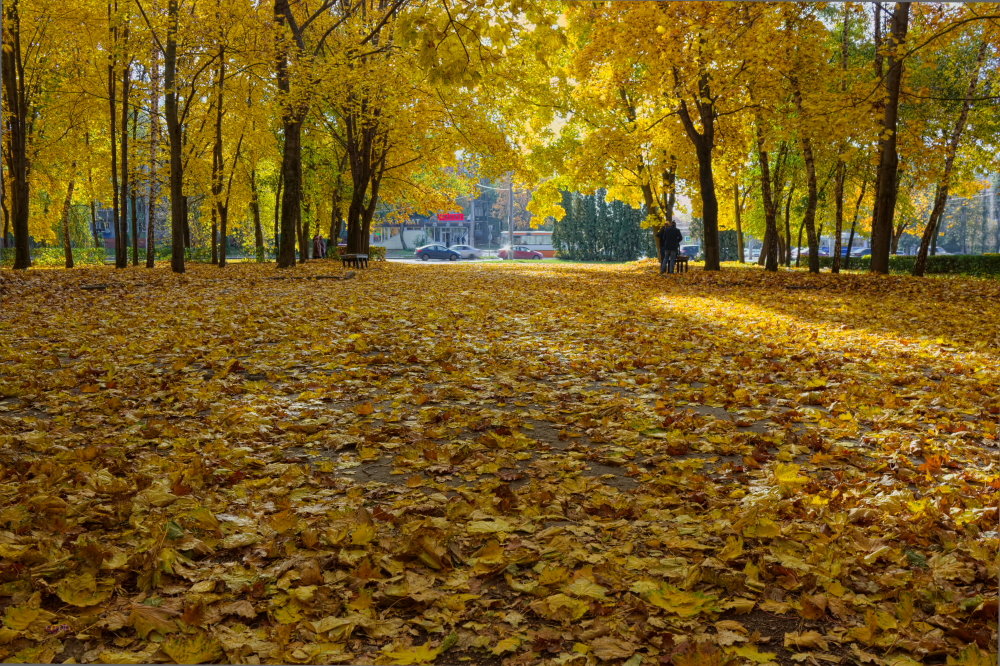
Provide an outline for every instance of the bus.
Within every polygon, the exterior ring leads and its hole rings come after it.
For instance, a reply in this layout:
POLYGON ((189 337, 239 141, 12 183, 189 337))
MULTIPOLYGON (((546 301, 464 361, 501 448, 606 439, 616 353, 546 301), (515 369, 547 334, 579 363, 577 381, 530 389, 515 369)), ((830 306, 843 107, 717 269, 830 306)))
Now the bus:
MULTIPOLYGON (((555 254, 555 250, 552 244, 552 231, 536 230, 514 230, 513 235, 513 245, 522 245, 539 252, 546 257, 553 257, 555 254)), ((504 245, 508 245, 509 233, 505 232, 502 237, 504 245)))

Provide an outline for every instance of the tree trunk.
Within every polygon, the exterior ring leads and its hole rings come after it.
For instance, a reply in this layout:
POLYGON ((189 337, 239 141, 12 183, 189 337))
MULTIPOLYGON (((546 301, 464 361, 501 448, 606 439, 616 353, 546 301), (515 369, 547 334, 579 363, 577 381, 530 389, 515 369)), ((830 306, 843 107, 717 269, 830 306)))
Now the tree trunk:
MULTIPOLYGON (((785 203, 784 219, 787 243, 785 262, 786 267, 791 267, 791 257, 792 251, 791 246, 791 242, 790 209, 795 188, 795 184, 793 179, 785 203)), ((801 235, 798 243, 801 244, 801 235)))
POLYGON ((815 164, 810 141, 808 137, 803 137, 802 142, 804 159, 807 173, 807 205, 803 220, 806 229, 808 246, 810 251, 809 260, 809 271, 813 273, 819 273, 819 246, 815 223, 815 216, 818 199, 815 164))
MULTIPOLYGON (((966 124, 969 110, 978 85, 981 69, 987 53, 987 43, 983 42, 979 50, 975 69, 970 81, 960 114, 952 131, 946 150, 944 170, 936 186, 934 202, 928 222, 923 234, 912 273, 915 277, 925 275, 928 251, 932 240, 937 237, 940 220, 943 214, 949 191, 951 175, 960 140, 966 124)), ((997 233, 1000 234, 1000 226, 997 233)))
MULTIPOLYGON (((819 244, 815 221, 815 217, 818 201, 818 191, 814 155, 812 149, 811 138, 803 132, 800 137, 800 141, 807 174, 807 204, 803 220, 806 230, 809 249, 809 271, 813 273, 819 273, 819 244)), ((804 117, 805 113, 800 88, 797 80, 793 79, 792 82, 794 87, 793 96, 800 116, 804 117)))
POLYGON ((10 226, 10 212, 7 203, 6 189, 5 182, 4 170, 0 168, 0 211, 2 211, 3 223, 2 236, 0 236, 0 248, 8 248, 7 242, 10 226))
MULTIPOLYGON (((305 263, 310 257, 309 250, 311 245, 310 238, 308 234, 308 224, 305 220, 301 211, 297 220, 296 234, 297 233, 299 252, 299 263, 305 263)), ((305 203, 300 209, 308 213, 309 204, 305 203)))
POLYGON ((277 258, 279 247, 281 214, 281 205, 283 186, 283 179, 279 173, 275 193, 274 218, 273 230, 274 250, 277 258))
MULTIPOLYGON (((138 215, 137 188, 138 184, 136 178, 131 178, 130 196, 131 202, 131 222, 132 266, 138 266, 138 215)), ((132 137, 133 145, 137 147, 138 109, 133 110, 132 125, 133 136, 132 137)))
MULTIPOLYGON (((341 204, 341 179, 339 174, 331 202, 331 217, 329 234, 330 242, 330 246, 328 252, 332 252, 338 246, 343 220, 340 208, 341 204)), ((405 237, 405 223, 400 228, 400 240, 402 245, 402 249, 406 250, 405 237)), ((475 203, 473 200, 473 207, 475 203)))
POLYGON ((758 159, 761 172, 761 188, 765 218, 765 233, 764 246, 762 250, 761 258, 767 271, 776 272, 778 267, 778 235, 775 202, 772 196, 769 154, 764 148, 764 139, 763 132, 758 123, 757 130, 757 137, 758 159))
POLYGON ((185 270, 185 230, 186 201, 183 194, 182 147, 182 138, 178 110, 176 75, 177 53, 178 0, 168 0, 168 24, 164 64, 165 112, 170 152, 170 170, 169 175, 172 243, 171 266, 174 272, 182 274, 185 270))
POLYGON ((895 228, 893 232, 891 246, 891 254, 894 255, 898 254, 898 245, 902 235, 909 225, 909 220, 903 220, 895 228))
POLYGON ((212 198, 211 224, 212 228, 212 263, 221 267, 225 266, 226 245, 225 230, 223 230, 223 238, 219 240, 216 224, 217 218, 220 225, 225 226, 222 219, 224 215, 222 199, 223 161, 223 128, 222 121, 223 113, 225 70, 225 48, 220 45, 217 52, 218 65, 215 86, 216 90, 215 109, 214 136, 212 158, 211 188, 212 198))
POLYGON ((117 58, 118 30, 114 23, 115 19, 111 2, 107 6, 111 47, 108 52, 108 89, 110 142, 111 156, 112 206, 112 226, 114 233, 115 262, 116 268, 124 268, 124 240, 121 233, 120 214, 121 216, 118 165, 118 146, 117 123, 118 119, 117 96, 117 79, 116 72, 117 58))
POLYGON ((695 127, 686 103, 682 101, 679 110, 680 117, 688 137, 694 146, 698 162, 699 188, 702 201, 702 213, 705 260, 705 270, 720 270, 718 215, 718 202, 715 189, 712 160, 712 153, 714 145, 714 126, 715 112, 709 85, 708 74, 703 74, 699 81, 699 93, 696 105, 702 126, 701 133, 695 127))
POLYGON ((280 231, 278 255, 278 268, 292 267, 296 264, 295 247, 298 222, 301 215, 301 122, 286 119, 283 125, 284 143, 281 174, 283 182, 280 231))
POLYGON ((795 266, 800 267, 801 246, 803 230, 805 225, 805 217, 804 219, 800 222, 800 226, 798 232, 797 249, 796 251, 795 266))
MULTIPOLYGON (((846 164, 843 159, 843 154, 847 147, 846 142, 841 142, 836 169, 835 192, 835 230, 834 253, 831 271, 836 274, 840 272, 842 245, 844 190, 847 168, 846 164)), ((846 87, 848 64, 848 35, 850 6, 845 2, 842 31, 841 48, 841 61, 842 79, 840 87, 841 93, 846 93, 846 87)))
POLYGON ((844 262, 845 269, 850 268, 850 263, 851 255, 856 228, 861 208, 867 185, 867 178, 863 178, 861 190, 855 207, 848 243, 846 256, 844 262))
MULTIPOLYGON (((116 252, 116 268, 124 268, 128 266, 128 220, 130 187, 129 160, 129 101, 131 82, 130 78, 131 68, 131 63, 127 61, 123 65, 122 78, 121 105, 121 170, 119 231, 122 241, 120 245, 121 249, 120 255, 116 252)), ((127 48, 129 33, 127 23, 122 30, 122 44, 127 48)))
POLYGON ((69 223, 76 172, 76 161, 74 160, 71 165, 71 171, 62 212, 62 223, 64 239, 65 268, 70 269, 74 267, 74 262, 71 241, 70 227, 69 223))
POLYGON ((211 252, 210 261, 212 265, 218 265, 218 242, 217 209, 213 201, 210 207, 210 236, 211 234, 210 244, 211 252))
POLYGON ((838 156, 838 161, 836 166, 835 187, 835 230, 834 253, 832 264, 832 272, 836 274, 840 272, 842 245, 841 237, 843 228, 844 198, 844 190, 846 175, 846 164, 838 156))
POLYGON ((741 207, 739 197, 739 188, 738 183, 734 182, 734 211, 736 230, 737 231, 738 259, 739 263, 744 264, 745 260, 744 240, 742 227, 741 214, 741 207))
MULTIPOLYGON (((302 186, 301 134, 304 109, 294 106, 296 102, 289 99, 291 87, 291 78, 288 48, 282 45, 277 60, 277 81, 279 90, 285 98, 282 116, 283 149, 281 175, 283 182, 280 234, 277 263, 279 268, 295 266, 295 244, 297 231, 301 218, 302 186)), ((274 0, 273 16, 280 32, 289 31, 301 50, 303 44, 295 24, 286 21, 291 12, 288 0, 274 0)))
POLYGON ((158 152, 160 136, 159 117, 159 68, 158 61, 159 49, 155 45, 151 50, 151 60, 150 125, 149 180, 147 217, 146 240, 146 268, 153 268, 155 263, 155 223, 156 203, 158 196, 157 172, 158 168, 158 152))
POLYGON ((898 110, 904 60, 895 53, 896 48, 903 43, 907 36, 910 2, 897 2, 892 16, 892 30, 889 42, 888 72, 886 78, 887 99, 883 115, 877 183, 872 228, 872 253, 871 268, 872 272, 887 274, 889 270, 889 257, 896 201, 898 192, 897 179, 898 162, 897 141, 898 110))
POLYGON ((264 262, 265 258, 265 253, 263 235, 260 212, 259 193, 257 185, 256 172, 256 168, 251 168, 250 173, 250 184, 251 192, 250 209, 254 225, 255 254, 257 262, 264 262))
POLYGON ((28 223, 29 207, 29 176, 30 164, 27 152, 29 105, 29 92, 25 76, 23 61, 24 54, 20 39, 20 0, 8 0, 3 7, 3 47, 0 59, 4 96, 8 150, 6 155, 10 188, 10 214, 14 235, 15 255, 13 267, 20 270, 29 268, 31 263, 28 223))

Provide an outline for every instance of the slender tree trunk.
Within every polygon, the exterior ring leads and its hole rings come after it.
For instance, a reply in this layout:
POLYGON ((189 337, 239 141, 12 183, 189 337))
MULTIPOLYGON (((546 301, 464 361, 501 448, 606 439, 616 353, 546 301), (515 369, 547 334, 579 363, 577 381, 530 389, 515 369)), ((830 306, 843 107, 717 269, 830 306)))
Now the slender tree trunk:
POLYGON ((815 219, 818 197, 814 160, 810 141, 807 137, 803 137, 802 142, 807 174, 807 205, 803 220, 806 230, 810 253, 809 258, 809 270, 813 273, 819 273, 819 245, 815 223, 815 219))
POLYGON ((910 2, 896 2, 892 18, 892 30, 889 41, 890 52, 886 80, 887 99, 882 124, 879 165, 872 229, 872 253, 871 268, 872 272, 887 274, 889 270, 889 257, 896 201, 898 193, 897 180, 898 161, 897 142, 898 109, 903 69, 903 58, 894 51, 906 40, 910 7, 910 2))
POLYGON ((210 242, 211 252, 211 265, 218 265, 218 244, 217 209, 214 203, 210 206, 210 230, 211 238, 210 242))
MULTIPOLYGON (((818 193, 815 163, 812 147, 811 138, 803 132, 800 138, 807 176, 807 202, 805 214, 803 220, 806 230, 809 249, 809 271, 813 273, 819 273, 819 244, 815 221, 815 217, 818 201, 818 193)), ((801 93, 798 82, 793 79, 794 90, 793 95, 800 115, 805 116, 801 93)))
POLYGON ((221 224, 223 213, 222 195, 223 179, 223 126, 222 122, 223 114, 225 71, 225 48, 220 44, 217 55, 218 63, 215 86, 216 90, 215 109, 214 136, 212 159, 211 187, 212 197, 211 223, 212 231, 212 263, 225 267, 226 242, 225 238, 218 239, 217 219, 221 224))
POLYGON ((800 226, 798 232, 797 249, 796 251, 795 266, 798 267, 800 266, 800 261, 802 242, 802 238, 803 230, 805 226, 805 216, 800 223, 800 226))
POLYGON ((177 47, 176 38, 178 22, 178 0, 168 0, 168 24, 164 63, 165 112, 170 151, 170 170, 169 174, 172 242, 171 265, 173 271, 177 273, 185 273, 185 229, 186 200, 183 194, 182 147, 181 127, 178 112, 177 88, 176 79, 177 47))
POLYGON ((31 262, 28 222, 29 208, 29 179, 30 163, 27 151, 29 107, 29 93, 23 64, 24 50, 20 41, 20 0, 7 0, 3 5, 3 47, 0 59, 4 97, 8 150, 6 155, 10 193, 10 213, 14 236, 15 255, 13 267, 20 270, 30 268, 31 262))
MULTIPOLYGON (((132 265, 137 267, 139 262, 138 255, 138 198, 137 194, 138 178, 131 178, 130 196, 131 202, 131 233, 132 255, 132 265)), ((138 146, 137 139, 138 111, 136 108, 132 115, 132 141, 134 146, 138 146)))
MULTIPOLYGON (((694 146, 698 164, 699 186, 702 203, 703 233, 705 248, 705 270, 720 270, 718 215, 718 202, 715 189, 712 160, 712 153, 714 145, 714 130, 715 110, 710 89, 708 74, 703 72, 699 80, 698 99, 695 104, 702 127, 701 133, 695 126, 686 103, 682 101, 678 111, 687 136, 694 146)), ((674 74, 676 86, 678 77, 675 70, 674 74)))
MULTIPOLYGON (((337 247, 342 226, 342 214, 340 209, 341 201, 341 196, 340 189, 341 183, 339 175, 338 180, 335 186, 333 196, 332 194, 330 228, 329 232, 330 244, 329 252, 333 252, 337 247)), ((400 227, 400 240, 402 245, 402 249, 407 249, 405 242, 405 224, 400 227)), ((476 202, 473 201, 473 207, 476 202)))
POLYGON ((764 139, 763 132, 758 122, 756 133, 757 137, 758 159, 761 172, 761 188, 765 218, 765 233, 764 246, 761 257, 766 271, 776 272, 778 267, 778 235, 775 204, 772 194, 771 185, 771 178, 768 152, 764 148, 764 139))
POLYGON ((96 201, 92 198, 90 201, 91 223, 91 229, 94 240, 94 244, 95 248, 100 248, 105 249, 97 228, 97 222, 96 201))
POLYGON ((838 157, 838 162, 836 166, 835 187, 835 227, 834 254, 832 262, 832 273, 839 273, 840 269, 842 249, 842 241, 841 239, 843 227, 844 201, 844 190, 846 175, 846 165, 841 158, 838 157))
POLYGON ((897 224, 893 232, 891 247, 891 254, 894 255, 898 254, 898 245, 902 235, 910 224, 910 220, 903 220, 897 224))
MULTIPOLYGON (((785 203, 784 220, 786 233, 787 243, 785 262, 786 267, 791 267, 791 256, 792 252, 791 247, 791 242, 792 236, 790 222, 790 210, 795 188, 794 179, 790 186, 790 188, 785 203)), ((799 243, 801 245, 801 237, 799 243)))
POLYGON ((64 241, 65 266, 68 270, 74 267, 74 263, 69 222, 76 174, 76 161, 74 160, 71 165, 71 171, 62 212, 62 222, 64 241))
POLYGON ((979 50, 975 69, 970 81, 960 114, 952 131, 946 150, 944 170, 936 186, 934 202, 928 222, 921 239, 920 246, 912 272, 913 276, 924 276, 926 269, 927 254, 932 240, 937 237, 939 224, 947 201, 952 171, 960 140, 966 124, 968 115, 978 84, 981 71, 987 52, 987 43, 983 42, 979 50))
POLYGON ((160 77, 158 60, 159 50, 155 44, 151 51, 150 77, 151 81, 150 104, 151 108, 150 115, 149 177, 146 238, 146 268, 153 268, 155 264, 155 224, 157 200, 159 192, 158 173, 158 158, 160 135, 159 106, 159 91, 160 77))
POLYGON ((853 216, 844 265, 845 268, 850 268, 850 263, 851 255, 858 219, 867 185, 867 178, 863 178, 861 190, 856 204, 853 216))
POLYGON ((265 253, 263 235, 260 212, 259 193, 257 185, 256 171, 255 167, 250 169, 250 184, 251 192, 250 209, 254 225, 255 253, 257 262, 264 262, 265 258, 265 253))
POLYGON ((10 213, 7 202, 5 170, 0 169, 0 211, 2 211, 3 221, 3 225, 2 236, 0 236, 0 248, 8 248, 7 240, 10 228, 10 213))
POLYGON ((117 98, 117 78, 116 74, 117 58, 118 29, 114 24, 115 18, 112 4, 110 1, 107 6, 108 19, 111 33, 111 46, 108 57, 109 124, 110 136, 111 161, 112 199, 112 225, 114 232, 115 265, 118 269, 124 267, 123 257, 124 253, 124 239, 122 239, 120 217, 121 213, 118 168, 118 145, 117 122, 118 117, 117 98))
MULTIPOLYGON (((116 253, 116 268, 124 268, 128 266, 128 220, 130 185, 129 162, 129 102, 131 82, 130 78, 131 68, 131 63, 127 61, 123 65, 122 79, 121 106, 121 158, 120 215, 119 219, 120 227, 119 232, 122 239, 120 256, 116 253)), ((127 48, 129 33, 127 25, 122 28, 122 44, 127 48)))
MULTIPOLYGON (((846 142, 841 142, 837 161, 835 181, 835 230, 834 253, 832 264, 832 272, 836 274, 840 272, 842 245, 844 190, 847 168, 843 155, 847 147, 846 142)), ((848 35, 850 6, 845 2, 842 31, 841 50, 841 61, 842 79, 840 89, 842 94, 846 92, 846 87, 848 63, 848 35)))
POLYGON ((283 189, 283 177, 279 176, 277 183, 275 193, 274 218, 273 230, 274 246, 274 250, 277 258, 279 247, 280 232, 281 212, 281 201, 283 197, 282 191, 283 189))
POLYGON ((733 195, 734 193, 734 213, 737 236, 738 261, 742 264, 746 263, 745 260, 744 241, 741 216, 741 207, 739 197, 739 187, 738 183, 734 182, 733 195))

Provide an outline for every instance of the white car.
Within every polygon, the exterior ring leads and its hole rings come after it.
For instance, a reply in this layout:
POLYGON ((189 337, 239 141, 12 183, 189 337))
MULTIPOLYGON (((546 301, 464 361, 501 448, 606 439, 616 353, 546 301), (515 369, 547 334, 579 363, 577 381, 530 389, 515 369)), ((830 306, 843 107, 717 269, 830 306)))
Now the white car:
POLYGON ((459 253, 460 257, 463 259, 470 259, 481 258, 483 255, 483 251, 469 245, 460 244, 450 246, 451 249, 459 253))

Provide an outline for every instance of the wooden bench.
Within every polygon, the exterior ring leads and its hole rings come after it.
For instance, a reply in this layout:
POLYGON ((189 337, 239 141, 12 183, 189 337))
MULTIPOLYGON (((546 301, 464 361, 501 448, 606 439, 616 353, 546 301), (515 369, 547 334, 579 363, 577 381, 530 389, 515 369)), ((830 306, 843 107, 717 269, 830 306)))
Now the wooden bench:
POLYGON ((368 254, 363 254, 350 253, 346 254, 341 254, 342 267, 364 268, 368 268, 368 254))
POLYGON ((689 258, 685 255, 678 255, 675 261, 675 272, 688 272, 688 266, 689 258))

